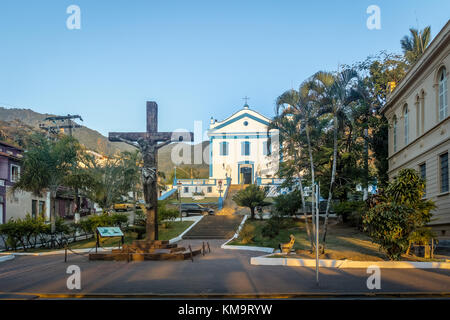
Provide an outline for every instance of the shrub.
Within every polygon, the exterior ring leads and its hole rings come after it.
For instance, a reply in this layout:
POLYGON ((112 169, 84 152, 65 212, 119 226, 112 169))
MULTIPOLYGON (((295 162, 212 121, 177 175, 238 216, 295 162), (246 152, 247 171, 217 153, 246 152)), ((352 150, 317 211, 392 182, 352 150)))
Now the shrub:
POLYGON ((363 223, 364 225, 364 229, 372 239, 372 241, 379 244, 381 249, 385 251, 390 260, 399 260, 402 253, 406 252, 409 246, 409 238, 410 234, 413 230, 413 226, 409 222, 409 217, 413 214, 413 210, 404 205, 390 202, 392 203, 382 203, 371 209, 368 212, 364 217, 363 223))
POLYGON ((255 228, 252 224, 246 223, 243 227, 241 231, 239 236, 242 243, 245 244, 252 243, 255 236, 255 228))
POLYGON ((158 204, 158 224, 162 225, 163 227, 167 227, 167 228, 171 226, 171 222, 176 219, 179 215, 179 211, 176 209, 167 207, 167 202, 165 201, 159 201, 158 204))
POLYGON ((115 226, 122 228, 126 227, 128 224, 128 215, 124 214, 115 213, 110 216, 111 223, 114 227, 115 226))
POLYGON ((275 211, 281 215, 288 216, 296 215, 296 214, 302 206, 300 191, 295 190, 290 193, 286 194, 282 194, 274 198, 274 207, 275 211))
POLYGON ((394 180, 390 182, 386 190, 385 194, 381 194, 376 197, 376 201, 372 201, 372 208, 364 215, 363 220, 364 230, 367 231, 373 242, 380 244, 381 249, 385 251, 389 258, 393 260, 398 260, 402 254, 406 252, 409 246, 409 241, 412 233, 422 228, 431 220, 431 210, 436 207, 432 201, 423 199, 425 187, 425 183, 414 169, 402 169, 394 180))
POLYGON ((291 221, 291 219, 287 219, 277 214, 273 215, 272 215, 270 219, 266 220, 266 221, 261 231, 261 232, 264 237, 274 238, 279 234, 280 230, 287 227, 287 220, 291 221))
POLYGON ((344 202, 336 203, 333 207, 335 213, 342 218, 342 222, 348 223, 352 226, 360 228, 362 225, 362 216, 367 209, 366 203, 363 201, 342 201, 344 202))

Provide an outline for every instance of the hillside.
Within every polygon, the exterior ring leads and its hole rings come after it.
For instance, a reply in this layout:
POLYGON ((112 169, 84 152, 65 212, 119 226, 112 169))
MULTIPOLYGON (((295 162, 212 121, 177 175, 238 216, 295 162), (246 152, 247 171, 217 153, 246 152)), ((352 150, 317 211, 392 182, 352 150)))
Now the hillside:
MULTIPOLYGON (((38 126, 47 117, 53 115, 47 114, 41 114, 29 109, 9 109, 0 107, 0 139, 24 147, 27 136, 34 133, 43 132, 38 126)), ((107 137, 94 130, 84 126, 73 130, 73 135, 78 141, 89 149, 104 155, 111 156, 119 152, 136 150, 135 148, 124 143, 118 142, 110 142, 107 137)), ((165 173, 167 177, 172 176, 174 169, 174 164, 171 160, 172 149, 178 144, 174 143, 160 149, 158 153, 158 162, 159 170, 165 173)), ((204 164, 188 166, 182 164, 182 168, 189 171, 191 166, 198 176, 208 178, 208 164, 204 164)), ((202 148, 205 148, 210 142, 203 142, 202 148)), ((191 146, 191 157, 193 160, 193 146, 191 146)))
MULTIPOLYGON (((118 152, 134 150, 132 149, 134 148, 124 143, 112 143, 105 137, 98 132, 82 125, 81 128, 74 129, 73 136, 89 149, 105 155, 110 156, 118 152)), ((42 123, 45 118, 49 116, 55 116, 50 114, 41 114, 29 109, 19 109, 13 108, 9 109, 0 107, 0 120, 2 120, 2 124, 0 127, 5 126, 5 122, 10 122, 12 127, 16 126, 20 127, 22 125, 27 127, 36 132, 43 132, 39 128, 39 124, 42 123)))

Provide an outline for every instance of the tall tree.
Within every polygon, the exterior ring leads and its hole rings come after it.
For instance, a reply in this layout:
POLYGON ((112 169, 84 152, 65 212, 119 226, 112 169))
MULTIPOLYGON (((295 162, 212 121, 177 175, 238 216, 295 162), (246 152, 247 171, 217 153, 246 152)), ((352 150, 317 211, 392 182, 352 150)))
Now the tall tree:
POLYGON ((431 29, 429 25, 422 30, 419 30, 412 28, 409 29, 411 35, 405 35, 400 41, 403 52, 406 59, 411 65, 415 63, 420 57, 428 46, 431 40, 431 29))
POLYGON ((323 242, 323 248, 325 248, 330 207, 335 182, 338 151, 338 139, 339 123, 346 120, 347 110, 350 104, 353 100, 352 89, 358 76, 357 72, 350 68, 339 72, 335 75, 327 72, 319 72, 314 75, 310 90, 315 91, 314 95, 321 108, 321 114, 329 114, 332 118, 333 142, 333 159, 331 173, 331 177, 325 215, 322 240, 323 242))
POLYGON ((34 135, 31 140, 29 147, 24 154, 22 162, 22 173, 18 182, 14 185, 14 189, 18 189, 32 192, 36 194, 40 194, 45 191, 50 191, 50 196, 51 202, 50 209, 51 231, 55 232, 56 213, 55 204, 56 194, 59 186, 64 185, 76 168, 77 166, 80 147, 79 143, 75 138, 68 136, 64 136, 60 139, 56 141, 47 140, 43 135, 34 135))

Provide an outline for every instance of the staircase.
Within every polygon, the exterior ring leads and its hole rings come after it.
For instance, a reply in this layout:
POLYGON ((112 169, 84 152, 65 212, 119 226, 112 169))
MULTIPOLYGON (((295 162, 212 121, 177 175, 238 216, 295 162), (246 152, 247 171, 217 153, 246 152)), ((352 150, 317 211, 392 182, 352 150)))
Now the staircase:
POLYGON ((183 236, 183 239, 228 239, 232 237, 237 230, 243 218, 242 216, 221 215, 223 216, 205 216, 191 229, 183 236))
POLYGON ((249 185, 243 185, 237 184, 235 185, 230 185, 227 195, 226 199, 224 201, 223 208, 216 215, 220 216, 225 215, 232 215, 237 211, 243 208, 239 207, 232 199, 235 194, 239 191, 243 189, 249 185))

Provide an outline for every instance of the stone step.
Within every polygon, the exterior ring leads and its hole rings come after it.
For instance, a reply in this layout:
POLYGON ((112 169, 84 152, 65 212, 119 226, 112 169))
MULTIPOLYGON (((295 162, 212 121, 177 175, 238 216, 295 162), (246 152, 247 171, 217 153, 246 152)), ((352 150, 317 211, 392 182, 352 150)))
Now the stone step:
POLYGON ((244 217, 238 216, 206 216, 201 220, 190 230, 182 237, 185 239, 227 239, 233 236, 237 229, 243 218, 244 217))

